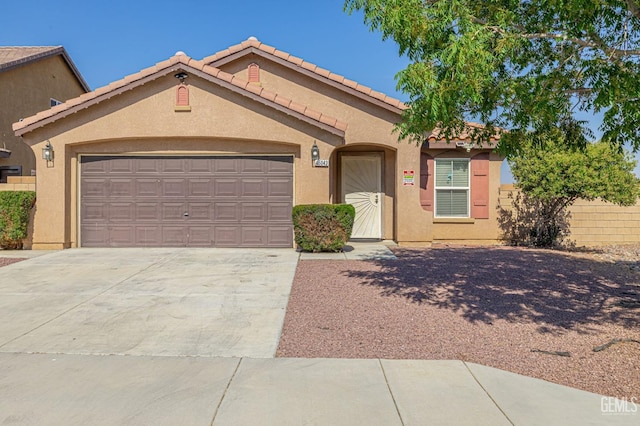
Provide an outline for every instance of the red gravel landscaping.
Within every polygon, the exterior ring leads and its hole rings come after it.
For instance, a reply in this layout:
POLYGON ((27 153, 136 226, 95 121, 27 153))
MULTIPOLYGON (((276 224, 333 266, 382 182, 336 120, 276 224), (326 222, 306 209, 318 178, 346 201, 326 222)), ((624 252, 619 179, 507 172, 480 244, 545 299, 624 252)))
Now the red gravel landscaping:
POLYGON ((638 263, 603 261, 592 255, 502 247, 480 248, 443 247, 422 250, 396 249, 397 261, 344 261, 310 260, 299 262, 290 298, 277 356, 288 357, 377 358, 394 359, 456 359, 482 364, 610 396, 640 398, 640 342, 640 311, 640 274, 635 269, 638 263), (628 339, 632 341, 616 343, 596 353, 593 349, 613 339, 628 339))
POLYGON ((6 258, 0 257, 0 267, 5 266, 22 261, 23 260, 27 260, 23 258, 6 258))

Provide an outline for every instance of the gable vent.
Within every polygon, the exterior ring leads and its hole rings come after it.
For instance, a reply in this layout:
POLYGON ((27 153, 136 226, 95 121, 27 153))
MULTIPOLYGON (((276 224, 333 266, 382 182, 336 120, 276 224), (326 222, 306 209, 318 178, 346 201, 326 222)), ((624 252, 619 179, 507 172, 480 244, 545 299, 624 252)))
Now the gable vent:
POLYGON ((183 84, 182 84, 177 87, 176 102, 176 106, 188 106, 189 104, 189 92, 187 86, 183 84))
POLYGON ((260 82, 260 75, 259 73, 260 69, 258 64, 254 63, 253 63, 248 66, 248 81, 251 82, 255 83, 260 82))

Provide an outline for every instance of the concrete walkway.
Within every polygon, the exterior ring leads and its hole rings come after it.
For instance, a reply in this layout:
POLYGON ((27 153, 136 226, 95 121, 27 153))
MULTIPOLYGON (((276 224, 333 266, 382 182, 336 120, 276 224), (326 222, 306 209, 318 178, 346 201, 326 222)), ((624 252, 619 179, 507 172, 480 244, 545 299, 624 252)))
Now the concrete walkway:
POLYGON ((388 247, 396 244, 392 242, 360 242, 349 241, 344 247, 342 252, 334 253, 314 253, 300 252, 300 260, 393 260, 397 258, 388 247))
POLYGON ((615 406, 615 402, 597 395, 462 361, 351 360, 345 359, 276 359, 16 354, 0 354, 0 424, 80 425, 340 425, 638 425, 640 416, 631 404, 615 406))

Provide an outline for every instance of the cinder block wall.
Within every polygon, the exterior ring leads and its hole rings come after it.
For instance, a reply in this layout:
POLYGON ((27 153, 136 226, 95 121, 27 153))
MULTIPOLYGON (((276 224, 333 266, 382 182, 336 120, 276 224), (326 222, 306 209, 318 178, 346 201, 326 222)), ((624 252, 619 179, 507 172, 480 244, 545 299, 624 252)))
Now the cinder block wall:
MULTIPOLYGON (((640 243, 640 201, 635 206, 623 207, 597 200, 593 201, 577 200, 570 209, 571 217, 570 222, 571 232, 569 239, 573 241, 579 246, 594 246, 612 244, 627 244, 640 243)), ((508 194, 515 191, 513 184, 503 184, 500 189, 499 206, 509 210, 512 204, 508 194)))
POLYGON ((0 183, 0 191, 36 191, 36 176, 7 176, 7 183, 0 183))

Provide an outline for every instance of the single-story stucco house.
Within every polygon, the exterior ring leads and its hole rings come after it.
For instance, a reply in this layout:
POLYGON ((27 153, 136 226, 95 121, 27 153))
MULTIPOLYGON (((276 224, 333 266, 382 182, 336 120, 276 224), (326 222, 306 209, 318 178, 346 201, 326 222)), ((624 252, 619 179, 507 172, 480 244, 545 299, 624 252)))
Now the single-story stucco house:
POLYGON ((74 98, 90 90, 90 89, 63 46, 0 46, 0 98, 2 102, 0 109, 0 184, 6 183, 9 176, 30 176, 36 170, 36 159, 31 148, 14 135, 12 124, 21 118, 29 116, 69 99, 74 98))
POLYGON ((394 240, 400 244, 417 245, 437 241, 495 242, 498 238, 497 210, 502 157, 488 149, 465 149, 454 141, 449 145, 431 134, 422 146, 399 141, 393 130, 406 106, 401 102, 252 38, 199 61, 179 52, 168 60, 15 123, 12 128, 37 155, 37 202, 34 220, 33 248, 176 246, 237 247, 293 247, 292 205, 351 202, 357 209, 353 238, 394 240))

